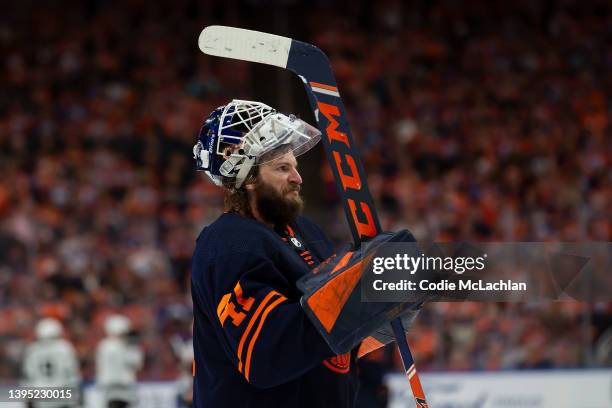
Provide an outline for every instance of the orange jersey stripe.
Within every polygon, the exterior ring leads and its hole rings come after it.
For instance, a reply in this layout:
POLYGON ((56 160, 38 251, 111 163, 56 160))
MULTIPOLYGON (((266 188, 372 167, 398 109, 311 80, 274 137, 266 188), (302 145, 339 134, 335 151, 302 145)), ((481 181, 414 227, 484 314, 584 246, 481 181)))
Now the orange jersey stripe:
POLYGON ((288 225, 286 225, 287 230, 291 237, 294 237, 295 235, 295 234, 292 228, 288 225))
POLYGON ((257 329, 254 334, 251 340, 247 351, 245 375, 247 381, 249 381, 250 369, 250 364, 252 353, 253 348, 257 340, 257 338, 268 315, 273 309, 281 303, 288 299, 282 296, 277 299, 271 304, 267 307, 260 320, 257 329))
POLYGON ((270 291, 262 301, 251 318, 250 319, 246 329, 240 341, 237 353, 239 363, 238 368, 241 373, 243 364, 241 358, 242 350, 247 338, 258 317, 264 309, 269 302, 273 296, 280 295, 278 292, 270 291))
POLYGON ((328 90, 337 92, 338 90, 338 88, 332 86, 311 81, 310 83, 311 85, 312 86, 328 90))

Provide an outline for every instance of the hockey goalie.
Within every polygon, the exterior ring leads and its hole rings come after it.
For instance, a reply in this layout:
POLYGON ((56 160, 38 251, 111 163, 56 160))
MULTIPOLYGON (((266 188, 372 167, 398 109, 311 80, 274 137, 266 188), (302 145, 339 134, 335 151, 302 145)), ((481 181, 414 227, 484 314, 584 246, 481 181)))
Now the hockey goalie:
MULTIPOLYGON (((303 181, 298 166, 299 156, 315 146, 322 136, 318 129, 292 115, 285 115, 260 102, 234 100, 212 112, 204 122, 193 150, 198 169, 225 192, 225 211, 212 223, 204 228, 197 239, 191 278, 194 309, 194 407, 353 407, 357 389, 356 360, 359 344, 379 328, 398 316, 411 316, 413 305, 362 303, 355 290, 359 282, 360 272, 369 255, 349 248, 334 255, 331 242, 317 225, 301 215, 303 204, 300 192, 303 181)), ((393 234, 379 234, 372 243, 415 241, 408 231, 393 234)))

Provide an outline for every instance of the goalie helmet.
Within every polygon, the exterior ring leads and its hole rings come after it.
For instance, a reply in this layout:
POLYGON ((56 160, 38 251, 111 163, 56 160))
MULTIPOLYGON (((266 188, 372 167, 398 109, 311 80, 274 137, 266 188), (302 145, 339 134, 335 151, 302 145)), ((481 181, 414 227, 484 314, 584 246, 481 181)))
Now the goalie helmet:
POLYGON ((264 155, 282 146, 286 146, 296 157, 306 152, 319 142, 321 135, 319 130, 293 115, 287 116, 260 102, 234 99, 228 104, 213 111, 204 122, 193 150, 197 170, 202 171, 217 185, 221 185, 224 177, 234 181, 233 188, 239 188, 251 173, 252 168, 274 159, 264 155))

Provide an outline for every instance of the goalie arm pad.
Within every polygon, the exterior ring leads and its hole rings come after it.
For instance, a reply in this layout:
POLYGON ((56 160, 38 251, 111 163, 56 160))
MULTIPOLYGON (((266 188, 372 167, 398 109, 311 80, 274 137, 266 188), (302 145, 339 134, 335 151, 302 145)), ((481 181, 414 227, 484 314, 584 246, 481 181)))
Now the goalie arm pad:
POLYGON ((229 256, 217 258, 214 270, 222 272, 214 286, 215 311, 211 311, 228 357, 248 382, 259 388, 267 388, 291 381, 335 354, 332 351, 306 316, 295 295, 291 296, 288 282, 270 259, 251 253, 236 253, 229 256))
MULTIPOLYGON (((375 333, 395 318, 415 312, 423 302, 361 302, 361 278, 364 270, 375 254, 379 246, 385 243, 416 242, 410 231, 403 230, 396 233, 381 233, 371 240, 367 245, 357 249, 345 248, 298 281, 297 286, 302 292, 301 304, 309 318, 335 353, 340 354, 350 351, 371 334, 375 333)), ((373 347, 369 347, 367 352, 372 351, 373 347)))

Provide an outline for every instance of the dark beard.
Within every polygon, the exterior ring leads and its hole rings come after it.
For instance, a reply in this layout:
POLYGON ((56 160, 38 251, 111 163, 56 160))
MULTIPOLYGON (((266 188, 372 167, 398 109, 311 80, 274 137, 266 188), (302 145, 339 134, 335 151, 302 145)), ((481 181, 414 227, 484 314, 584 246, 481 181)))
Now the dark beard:
POLYGON ((279 194, 275 188, 264 182, 258 181, 255 186, 256 204, 259 214, 264 221, 271 224, 275 227, 282 227, 294 221, 301 212, 303 208, 303 202, 300 196, 294 199, 285 196, 288 192, 296 190, 299 192, 300 186, 296 184, 290 184, 288 188, 279 194))

